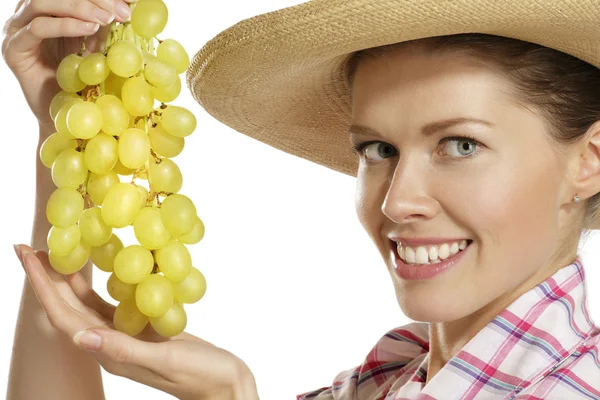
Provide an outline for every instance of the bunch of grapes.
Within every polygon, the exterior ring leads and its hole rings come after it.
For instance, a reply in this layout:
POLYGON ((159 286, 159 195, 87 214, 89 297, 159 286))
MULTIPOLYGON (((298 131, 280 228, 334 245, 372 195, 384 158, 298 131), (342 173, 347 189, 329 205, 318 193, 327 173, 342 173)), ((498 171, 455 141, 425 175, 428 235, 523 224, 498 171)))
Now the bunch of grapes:
POLYGON ((203 237, 205 228, 193 202, 180 192, 183 174, 172 159, 183 151, 185 138, 196 129, 196 117, 187 109, 169 104, 178 97, 181 90, 181 75, 189 65, 189 57, 182 45, 173 39, 159 40, 156 36, 164 30, 168 19, 168 10, 163 0, 141 0, 134 4, 130 22, 112 22, 104 51, 85 54, 85 37, 79 53, 69 55, 62 60, 57 71, 57 82, 62 90, 52 100, 49 111, 57 129, 42 145, 40 155, 42 163, 51 170, 52 180, 57 187, 48 200, 46 214, 52 226, 48 235, 49 260, 53 268, 61 274, 71 274, 80 270, 90 259, 100 270, 110 273, 106 290, 119 303, 113 316, 115 328, 132 336, 139 334, 149 323, 158 334, 169 338, 184 331, 188 319, 182 305, 198 302, 205 294, 206 282, 202 273, 194 267, 187 245, 197 244, 203 237), (113 230, 132 226, 138 243, 125 247, 113 230))

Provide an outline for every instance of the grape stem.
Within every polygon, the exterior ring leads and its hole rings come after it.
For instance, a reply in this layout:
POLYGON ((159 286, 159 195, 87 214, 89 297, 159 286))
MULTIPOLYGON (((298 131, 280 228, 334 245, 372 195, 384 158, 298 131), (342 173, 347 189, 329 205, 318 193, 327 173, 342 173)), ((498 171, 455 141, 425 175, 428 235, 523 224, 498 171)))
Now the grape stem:
POLYGON ((77 138, 76 140, 77 146, 76 151, 81 152, 83 152, 85 149, 87 142, 86 140, 77 138))
POLYGON ((87 36, 84 36, 82 40, 80 51, 78 53, 79 56, 83 56, 83 54, 86 50, 86 42, 87 36))
POLYGON ((153 149, 150 149, 150 152, 156 163, 159 164, 162 162, 162 159, 155 153, 153 149))

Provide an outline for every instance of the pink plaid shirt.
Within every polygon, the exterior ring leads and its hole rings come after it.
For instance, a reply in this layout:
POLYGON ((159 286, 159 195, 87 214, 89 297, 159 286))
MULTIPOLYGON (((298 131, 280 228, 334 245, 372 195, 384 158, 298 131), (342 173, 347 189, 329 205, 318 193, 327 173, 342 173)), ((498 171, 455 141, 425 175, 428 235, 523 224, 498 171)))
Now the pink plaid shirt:
POLYGON ((599 360, 600 328, 595 325, 588 313, 585 272, 579 255, 573 263, 560 269, 551 277, 521 296, 497 316, 461 349, 425 386, 429 351, 428 324, 416 322, 389 331, 377 343, 360 366, 340 373, 334 380, 333 386, 298 395, 296 400, 390 400, 515 399, 577 400, 582 399, 600 399, 600 364, 599 360))

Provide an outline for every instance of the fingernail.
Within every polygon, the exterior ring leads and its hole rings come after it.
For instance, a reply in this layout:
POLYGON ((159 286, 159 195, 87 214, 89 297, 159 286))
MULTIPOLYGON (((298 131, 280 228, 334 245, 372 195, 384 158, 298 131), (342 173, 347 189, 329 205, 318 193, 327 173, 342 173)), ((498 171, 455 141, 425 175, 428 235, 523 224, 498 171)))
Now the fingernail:
POLYGON ((92 33, 96 33, 94 32, 98 31, 100 25, 88 22, 84 22, 86 23, 82 23, 82 31, 92 33))
POLYGON ((23 262, 22 253, 21 249, 19 245, 14 244, 14 249, 17 256, 21 263, 23 262))
POLYGON ((131 8, 127 5, 121 2, 118 2, 115 7, 115 10, 118 16, 124 21, 130 20, 129 19, 131 15, 131 8))
POLYGON ((99 22, 103 24, 107 24, 111 23, 114 19, 114 14, 100 8, 96 8, 94 11, 94 16, 98 21, 99 22))
POLYGON ((97 350, 101 347, 102 340, 101 336, 93 332, 87 331, 79 331, 74 335, 73 340, 76 344, 88 350, 97 350))

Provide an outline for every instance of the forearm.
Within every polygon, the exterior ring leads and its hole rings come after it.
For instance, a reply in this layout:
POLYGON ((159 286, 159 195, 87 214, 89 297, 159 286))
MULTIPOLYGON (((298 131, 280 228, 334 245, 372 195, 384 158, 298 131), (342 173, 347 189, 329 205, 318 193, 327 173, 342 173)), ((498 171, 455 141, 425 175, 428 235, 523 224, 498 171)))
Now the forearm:
MULTIPOLYGON (((25 277, 15 334, 8 386, 7 400, 35 399, 42 398, 48 400, 95 399, 104 399, 100 366, 94 358, 73 344, 71 340, 50 325, 27 279, 25 277)), ((47 250, 46 239, 50 226, 45 214, 45 205, 50 195, 55 189, 49 171, 39 160, 39 145, 37 152, 31 155, 36 161, 36 195, 31 245, 34 250, 47 250)), ((91 285, 92 269, 89 263, 84 267, 83 275, 91 285)), ((50 130, 40 128, 40 146, 46 136, 52 133, 50 130)))

